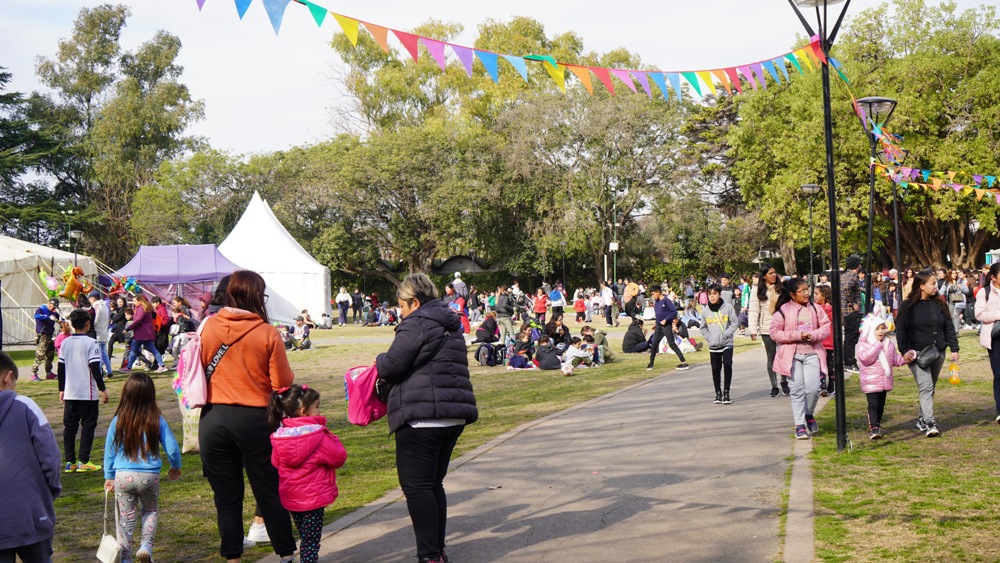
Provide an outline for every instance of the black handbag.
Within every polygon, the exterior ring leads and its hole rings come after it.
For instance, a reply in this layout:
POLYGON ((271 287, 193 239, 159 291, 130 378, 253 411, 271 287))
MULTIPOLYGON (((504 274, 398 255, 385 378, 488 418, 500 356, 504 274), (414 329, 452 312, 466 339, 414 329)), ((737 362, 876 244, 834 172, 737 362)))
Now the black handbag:
POLYGON ((941 358, 941 351, 936 348, 936 343, 932 343, 920 350, 916 356, 915 363, 920 367, 924 369, 928 368, 941 358))

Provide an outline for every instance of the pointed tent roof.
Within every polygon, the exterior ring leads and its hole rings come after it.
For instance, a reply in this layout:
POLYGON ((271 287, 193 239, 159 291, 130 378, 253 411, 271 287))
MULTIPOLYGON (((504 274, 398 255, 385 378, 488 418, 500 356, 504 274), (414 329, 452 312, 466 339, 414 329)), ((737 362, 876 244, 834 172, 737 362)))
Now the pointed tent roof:
POLYGON ((244 213, 229 235, 219 246, 219 250, 228 258, 248 268, 262 274, 272 272, 295 273, 307 272, 314 273, 325 273, 328 269, 313 258, 288 232, 277 218, 268 204, 255 192, 244 213))
POLYGON ((241 268, 221 254, 214 244, 197 245, 142 246, 130 262, 113 274, 118 277, 134 277, 142 283, 156 284, 176 283, 213 282, 241 268))

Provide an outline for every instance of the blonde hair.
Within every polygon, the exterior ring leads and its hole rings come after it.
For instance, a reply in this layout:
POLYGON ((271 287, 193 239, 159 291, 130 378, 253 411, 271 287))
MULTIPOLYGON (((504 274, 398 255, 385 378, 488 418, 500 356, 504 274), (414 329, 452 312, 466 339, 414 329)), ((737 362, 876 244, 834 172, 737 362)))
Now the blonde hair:
POLYGON ((437 299, 439 295, 437 288, 426 274, 420 273, 408 275, 400 285, 397 291, 398 299, 409 302, 415 299, 419 301, 421 305, 432 299, 437 299))

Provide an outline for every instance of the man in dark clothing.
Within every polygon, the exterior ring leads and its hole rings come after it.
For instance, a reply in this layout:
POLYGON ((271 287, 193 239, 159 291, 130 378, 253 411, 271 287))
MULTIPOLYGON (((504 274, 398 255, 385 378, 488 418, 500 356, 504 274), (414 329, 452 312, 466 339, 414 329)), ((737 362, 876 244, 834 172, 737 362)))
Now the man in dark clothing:
POLYGON ((53 371, 53 364, 55 356, 54 335, 55 325, 60 317, 58 310, 59 300, 54 298, 39 308, 34 315, 36 330, 36 346, 35 359, 32 369, 32 380, 39 380, 38 371, 44 361, 45 367, 46 379, 55 379, 56 377, 53 371))
POLYGON ((861 287, 858 273, 861 266, 861 258, 856 255, 851 255, 846 262, 846 269, 841 275, 841 306, 844 323, 844 369, 850 372, 859 373, 856 358, 856 348, 860 334, 860 327, 863 316, 861 309, 861 287))
POLYGON ((497 317, 497 322, 499 329, 499 341, 502 345, 506 346, 508 337, 513 338, 516 336, 513 329, 512 317, 516 308, 515 299, 504 285, 500 285, 497 290, 494 307, 497 317))
POLYGON ((651 294, 655 301, 654 306, 656 326, 653 333, 650 351, 650 360, 646 370, 653 370, 655 359, 661 339, 666 338, 671 349, 681 362, 676 369, 682 371, 690 369, 683 354, 676 343, 672 327, 672 322, 677 316, 676 310, 672 302, 662 294, 662 289, 659 285, 651 287, 651 294))
POLYGON ((358 324, 362 318, 363 302, 363 296, 357 287, 351 295, 352 313, 353 311, 352 319, 354 324, 358 324))

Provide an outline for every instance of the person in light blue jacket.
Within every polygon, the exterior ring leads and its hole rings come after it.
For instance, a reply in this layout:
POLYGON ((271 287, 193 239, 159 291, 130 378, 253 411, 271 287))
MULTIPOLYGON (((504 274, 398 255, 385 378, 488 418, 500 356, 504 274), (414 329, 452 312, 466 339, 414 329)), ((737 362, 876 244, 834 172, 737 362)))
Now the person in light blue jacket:
POLYGON ((170 463, 169 480, 179 479, 181 474, 181 454, 176 440, 156 402, 155 385, 146 373, 133 373, 124 384, 118 409, 110 424, 106 441, 104 463, 106 491, 115 493, 117 508, 117 539, 122 551, 122 563, 140 562, 151 563, 153 544, 158 522, 158 499, 160 475, 162 466, 159 447, 162 445, 170 463), (140 547, 133 558, 131 547, 133 533, 137 525, 141 527, 140 547))

